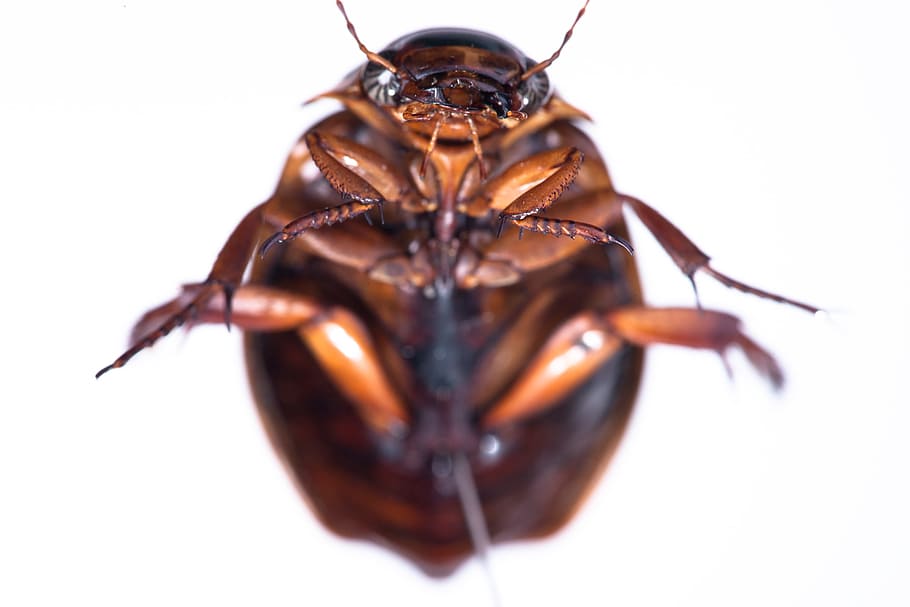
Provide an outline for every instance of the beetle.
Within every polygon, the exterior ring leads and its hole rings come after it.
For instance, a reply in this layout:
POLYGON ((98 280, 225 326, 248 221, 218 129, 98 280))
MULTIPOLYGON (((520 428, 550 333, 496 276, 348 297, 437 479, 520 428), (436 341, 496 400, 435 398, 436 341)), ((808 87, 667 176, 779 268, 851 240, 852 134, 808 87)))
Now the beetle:
POLYGON ((340 0, 335 0, 351 36, 368 61, 333 89, 316 98, 338 100, 344 108, 307 130, 292 149, 273 195, 250 211, 229 236, 206 279, 142 316, 133 329, 130 347, 96 376, 121 366, 179 326, 220 322, 243 329, 250 382, 267 432, 318 519, 344 537, 369 539, 396 551, 433 577, 448 575, 473 554, 483 557, 491 543, 550 535, 570 519, 610 459, 629 419, 641 376, 644 347, 660 343, 718 351, 738 348, 772 385, 781 386, 784 374, 772 356, 743 332, 736 316, 700 308, 655 308, 645 305, 622 212, 636 215, 693 284, 698 271, 743 292, 816 312, 818 308, 750 286, 714 270, 707 255, 653 207, 615 189, 602 156, 578 125, 588 116, 552 92, 546 70, 560 55, 587 7, 585 2, 554 54, 536 63, 506 41, 481 31, 448 28, 417 31, 374 53, 360 39, 340 0))

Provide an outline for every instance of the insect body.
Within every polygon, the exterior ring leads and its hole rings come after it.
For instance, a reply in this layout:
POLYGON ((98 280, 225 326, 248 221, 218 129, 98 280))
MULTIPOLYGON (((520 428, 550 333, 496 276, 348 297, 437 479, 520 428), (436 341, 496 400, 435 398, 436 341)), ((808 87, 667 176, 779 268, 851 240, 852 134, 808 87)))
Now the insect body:
POLYGON ((377 541, 404 555, 431 575, 445 575, 493 541, 543 536, 561 527, 572 515, 610 457, 628 419, 641 374, 642 347, 660 342, 723 352, 734 345, 775 385, 783 375, 772 357, 740 331, 737 318, 720 312, 682 308, 651 308, 644 306, 621 210, 635 213, 689 278, 700 270, 735 288, 811 310, 815 308, 756 289, 714 271, 707 257, 680 231, 644 202, 616 191, 597 149, 575 124, 587 116, 552 93, 545 70, 562 51, 537 64, 500 38, 471 30, 435 29, 404 36, 378 54, 368 50, 347 20, 349 30, 369 61, 324 98, 338 100, 345 108, 309 129, 294 147, 273 195, 242 219, 219 254, 208 278, 143 316, 134 330, 132 347, 98 375, 117 367, 183 323, 224 322, 244 329, 250 379, 267 429, 318 517, 337 534, 377 541), (255 259, 249 281, 240 282, 250 259, 255 259))

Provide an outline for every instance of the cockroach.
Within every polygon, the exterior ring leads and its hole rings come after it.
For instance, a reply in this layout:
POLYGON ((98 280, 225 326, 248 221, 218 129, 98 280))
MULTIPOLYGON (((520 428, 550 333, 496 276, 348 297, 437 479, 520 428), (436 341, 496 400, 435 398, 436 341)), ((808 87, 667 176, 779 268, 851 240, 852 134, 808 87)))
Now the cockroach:
POLYGON ((553 93, 546 70, 558 58, 588 6, 586 1, 554 54, 537 63, 497 36, 466 29, 430 29, 408 34, 375 53, 362 42, 339 0, 347 29, 367 61, 336 88, 316 97, 339 101, 344 108, 306 131, 291 151, 273 195, 250 211, 233 230, 204 282, 184 287, 177 297, 146 313, 134 327, 130 348, 97 375, 119 367, 182 324, 223 323, 244 329, 248 374, 267 432, 319 520, 338 535, 375 541, 399 553, 432 576, 448 575, 473 554, 483 557, 491 543, 546 536, 566 524, 601 473, 622 436, 639 386, 645 346, 669 344, 724 353, 736 347, 773 386, 782 385, 783 373, 773 356, 742 332, 736 316, 699 307, 657 308, 644 305, 623 211, 634 213, 693 284, 698 272, 740 291, 815 312, 817 308, 744 284, 713 269, 708 257, 687 236, 647 203, 616 190, 598 149, 577 125, 588 116, 553 93))

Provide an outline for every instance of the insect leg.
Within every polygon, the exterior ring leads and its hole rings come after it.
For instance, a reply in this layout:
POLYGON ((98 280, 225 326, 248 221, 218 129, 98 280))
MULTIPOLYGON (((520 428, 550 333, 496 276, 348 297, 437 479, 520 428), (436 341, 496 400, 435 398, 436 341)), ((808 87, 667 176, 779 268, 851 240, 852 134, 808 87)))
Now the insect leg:
POLYGON ((500 189, 508 191, 508 184, 514 187, 523 180, 525 186, 546 176, 536 185, 525 191, 506 206, 499 215, 500 221, 512 223, 521 229, 559 237, 579 238, 596 244, 618 244, 631 254, 632 248, 628 242, 595 225, 586 222, 539 216, 539 214, 551 207, 575 180, 581 167, 583 155, 578 149, 568 147, 540 153, 509 168, 503 175, 511 180, 502 185, 496 184, 500 189))
POLYGON ((626 341, 642 346, 657 344, 667 344, 714 351, 723 356, 726 351, 733 347, 739 347, 758 373, 770 382, 774 388, 781 388, 784 380, 783 371, 771 354, 756 343, 741 331, 741 322, 737 317, 723 312, 688 308, 664 308, 630 307, 611 311, 604 316, 604 321, 609 330, 626 341))
MULTIPOLYGON (((590 244, 581 238, 555 238, 531 233, 522 239, 507 237, 493 239, 481 249, 477 264, 459 276, 459 283, 467 288, 479 285, 493 286, 513 283, 525 274, 551 266, 576 254, 590 244)), ((607 226, 625 236, 625 229, 622 223, 622 206, 613 190, 605 189, 581 192, 570 191, 559 200, 560 211, 573 220, 576 226, 607 226)), ((548 221, 547 217, 539 219, 548 221)))
POLYGON ((742 332, 738 318, 722 312, 687 308, 663 308, 629 307, 616 309, 606 313, 583 312, 568 320, 555 331, 528 365, 524 372, 484 418, 483 423, 488 428, 504 424, 548 408, 559 402, 585 381, 626 342, 641 346, 668 344, 715 351, 721 355, 734 346, 740 348, 756 370, 777 389, 783 384, 783 373, 773 356, 742 332))
POLYGON ((267 238, 260 247, 260 255, 264 257, 273 246, 293 240, 308 230, 313 230, 343 222, 368 212, 379 205, 380 201, 368 203, 363 203, 356 201, 348 201, 335 206, 307 213, 295 219, 267 238))
POLYGON ((255 244, 262 221, 263 211, 270 201, 266 201, 252 209, 235 228, 219 253, 207 278, 202 282, 190 289, 185 289, 183 294, 172 302, 167 315, 161 318, 159 324, 153 329, 143 334, 141 338, 131 340, 133 345, 112 363, 102 369, 96 374, 96 378, 112 369, 121 367, 134 356, 168 334, 176 328, 193 319, 213 296, 220 294, 224 303, 222 307, 223 314, 221 319, 230 329, 233 295, 241 280, 255 244))
POLYGON ((494 208, 498 207, 496 200, 501 204, 507 201, 502 196, 515 192, 523 192, 511 201, 501 210, 500 217, 508 221, 514 221, 540 212, 551 206, 575 180, 579 172, 583 159, 582 152, 571 146, 538 153, 509 167, 503 174, 488 186, 494 193, 494 208), (537 182, 534 186, 528 190, 527 185, 537 182))
POLYGON ((332 187, 343 196, 344 202, 300 216, 266 239, 259 252, 263 256, 272 246, 290 241, 309 230, 313 230, 349 220, 377 208, 381 211, 381 205, 388 201, 399 201, 409 193, 410 188, 407 178, 391 165, 378 153, 350 139, 325 132, 315 130, 307 133, 304 138, 314 163, 332 187))
POLYGON ((484 427, 491 428, 516 420, 548 408, 559 402, 573 390, 579 386, 600 366, 622 346, 621 339, 607 331, 601 318, 594 312, 585 312, 570 319, 556 329, 506 393, 483 419, 484 427))
POLYGON ((745 284, 714 270, 709 263, 710 257, 703 252, 680 230, 657 211, 640 200, 630 196, 619 194, 620 200, 631 209, 653 235, 694 286, 694 273, 700 270, 708 274, 726 286, 760 297, 797 307, 812 313, 820 311, 817 307, 788 298, 745 284))
MULTIPOLYGON (((366 422, 377 432, 397 433, 407 426, 408 418, 400 398, 389 382, 381 364, 379 355, 366 328, 358 318, 343 308, 325 306, 313 298, 268 287, 246 285, 237 289, 233 296, 232 312, 234 324, 243 330, 266 332, 295 330, 322 366, 327 376, 359 411, 366 422)), ((150 335, 157 335, 160 326, 179 314, 188 301, 196 301, 203 285, 188 285, 178 297, 146 313, 133 328, 134 348, 143 349, 150 335)), ((222 320, 227 303, 224 293, 215 293, 198 306, 190 324, 218 323, 222 320)))

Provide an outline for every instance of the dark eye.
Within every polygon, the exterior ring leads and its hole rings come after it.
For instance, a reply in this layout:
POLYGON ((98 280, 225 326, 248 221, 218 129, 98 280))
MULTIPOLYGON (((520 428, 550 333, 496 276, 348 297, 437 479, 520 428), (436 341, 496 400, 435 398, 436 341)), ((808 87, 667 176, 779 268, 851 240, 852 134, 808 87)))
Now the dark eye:
POLYGON ((533 75, 526 80, 521 82, 518 89, 518 93, 521 100, 521 106, 520 111, 527 113, 531 113, 540 107, 547 99, 550 93, 549 84, 549 80, 545 72, 541 71, 533 75))
POLYGON ((400 82, 397 76, 389 70, 378 64, 373 62, 369 62, 366 67, 362 79, 362 86, 368 98, 377 104, 389 106, 399 104, 400 82))
POLYGON ((487 96, 486 100, 489 107, 495 111, 498 117, 505 118, 511 109, 511 99, 503 93, 495 93, 487 96))

